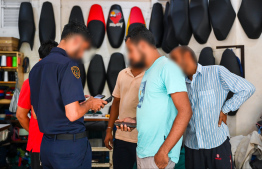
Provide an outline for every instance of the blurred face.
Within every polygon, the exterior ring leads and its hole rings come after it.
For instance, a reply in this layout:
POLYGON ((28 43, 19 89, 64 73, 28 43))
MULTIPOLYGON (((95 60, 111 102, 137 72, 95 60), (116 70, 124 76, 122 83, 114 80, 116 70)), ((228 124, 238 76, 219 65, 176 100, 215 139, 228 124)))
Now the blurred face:
POLYGON ((68 48, 69 50, 67 51, 68 55, 73 58, 78 60, 82 59, 85 51, 86 50, 90 48, 90 43, 86 41, 83 37, 79 35, 76 35, 71 38, 70 39, 68 42, 68 48))
POLYGON ((139 44, 135 44, 131 41, 130 40, 129 38, 126 42, 126 47, 127 47, 129 63, 131 67, 136 68, 144 68, 145 66, 145 55, 142 49, 142 46, 139 44))
POLYGON ((180 67, 186 75, 190 75, 192 69, 189 63, 190 60, 188 60, 188 54, 190 58, 191 57, 188 52, 184 53, 184 56, 179 49, 174 49, 170 54, 170 56, 171 60, 175 61, 180 67))

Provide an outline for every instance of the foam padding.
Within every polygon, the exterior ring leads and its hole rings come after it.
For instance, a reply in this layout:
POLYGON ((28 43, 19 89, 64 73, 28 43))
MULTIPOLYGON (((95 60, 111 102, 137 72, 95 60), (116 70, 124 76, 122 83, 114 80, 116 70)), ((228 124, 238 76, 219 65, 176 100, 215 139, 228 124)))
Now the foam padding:
POLYGON ((198 63, 199 63, 203 66, 215 65, 215 58, 213 54, 213 51, 211 47, 206 47, 203 49, 202 50, 199 57, 198 63))
POLYGON ((187 0, 170 0, 170 5, 169 12, 171 16, 170 24, 172 24, 174 29, 175 35, 176 38, 180 45, 188 45, 192 35, 191 24, 190 26, 189 15, 189 1, 187 0))
POLYGON ((71 11, 69 19, 69 23, 71 21, 75 21, 80 22, 84 24, 85 22, 84 23, 84 18, 82 12, 82 10, 80 6, 74 6, 71 11))
POLYGON ((95 54, 90 62, 90 63, 87 74, 87 82, 90 94, 92 95, 90 96, 95 96, 99 94, 102 94, 105 84, 106 80, 106 74, 103 59, 101 55, 95 54))
POLYGON ((32 6, 30 2, 22 2, 20 6, 19 14, 19 18, 18 25, 20 38, 19 41, 19 50, 23 42, 27 42, 30 44, 31 50, 33 49, 35 32, 35 25, 33 11, 32 6))
POLYGON ((44 2, 42 6, 41 15, 40 13, 39 30, 39 36, 41 44, 49 40, 54 40, 56 36, 56 27, 54 13, 52 3, 48 2, 44 2))
POLYGON ((152 33, 155 39, 156 46, 157 48, 161 47, 163 36, 164 30, 163 13, 163 9, 162 4, 158 3, 155 3, 153 6, 149 27, 149 29, 152 33))
POLYGON ((238 12, 238 17, 241 24, 245 32, 250 39, 257 39, 260 37, 262 30, 262 1, 260 0, 242 0, 242 2, 240 8, 238 12))
POLYGON ((111 93, 112 94, 116 84, 116 82, 119 72, 125 68, 126 68, 124 57, 121 53, 113 53, 111 56, 108 67, 107 72, 107 80, 109 88, 109 89, 111 93))
POLYGON ((119 48, 121 45, 123 41, 125 33, 125 22, 121 6, 117 5, 112 5, 110 9, 108 18, 107 23, 107 34, 110 45, 114 48, 119 48))
MULTIPOLYGON (((241 76, 241 73, 239 65, 235 54, 232 50, 228 49, 227 49, 223 52, 220 64, 221 65, 228 69, 231 72, 239 76, 241 76)), ((236 115, 236 114, 238 110, 237 110, 233 112, 229 112, 228 115, 232 116, 236 115)), ((233 97, 233 93, 231 92, 229 92, 227 98, 227 100, 233 97)))
POLYGON ((193 33, 194 36, 197 42, 201 44, 205 44, 207 41, 211 32, 211 28, 209 16, 208 5, 208 0, 191 0, 190 5, 190 10, 189 15, 190 13, 190 21, 193 33))
POLYGON ((226 39, 233 25, 236 15, 236 14, 233 8, 230 0, 210 0, 209 3, 209 10, 211 23, 214 31, 214 33, 217 39, 221 41, 226 39))
POLYGON ((82 61, 81 61, 78 63, 80 71, 80 75, 82 83, 83 89, 85 86, 86 78, 86 74, 85 67, 82 61))
POLYGON ((146 27, 145 22, 142 12, 140 8, 135 6, 136 7, 131 8, 131 9, 127 25, 127 29, 126 34, 127 36, 128 34, 131 30, 137 26, 141 25, 145 25, 146 27))
POLYGON ((178 46, 178 42, 175 37, 175 33, 173 27, 173 25, 171 24, 169 24, 169 19, 170 21, 171 17, 169 14, 169 2, 167 2, 166 5, 165 9, 164 22, 164 34, 162 44, 162 48, 164 52, 169 53, 170 53, 171 50, 178 46))
POLYGON ((88 28, 92 35, 92 43, 94 47, 99 48, 102 44, 104 39, 105 33, 105 26, 106 28, 105 21, 103 11, 101 6, 97 4, 95 4, 91 6, 88 18, 87 25, 88 28))

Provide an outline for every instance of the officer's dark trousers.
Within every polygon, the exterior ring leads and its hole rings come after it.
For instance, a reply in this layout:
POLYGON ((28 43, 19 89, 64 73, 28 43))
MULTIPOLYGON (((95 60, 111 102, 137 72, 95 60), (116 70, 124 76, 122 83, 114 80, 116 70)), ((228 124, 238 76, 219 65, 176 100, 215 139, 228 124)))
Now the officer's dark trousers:
POLYGON ((43 169, 91 169, 91 165, 92 155, 91 147, 87 138, 83 138, 74 140, 58 140, 44 135, 42 140, 40 152, 40 156, 42 163, 43 169))

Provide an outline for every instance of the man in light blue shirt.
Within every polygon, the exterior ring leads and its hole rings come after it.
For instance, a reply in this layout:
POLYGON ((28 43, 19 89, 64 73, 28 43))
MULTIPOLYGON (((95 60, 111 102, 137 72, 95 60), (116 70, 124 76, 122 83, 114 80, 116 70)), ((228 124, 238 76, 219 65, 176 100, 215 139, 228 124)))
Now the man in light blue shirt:
POLYGON ((212 169, 230 169, 234 168, 231 157, 232 155, 231 150, 231 146, 229 142, 229 131, 226 122, 228 112, 237 110, 255 91, 255 87, 249 82, 243 78, 232 73, 223 66, 203 66, 197 63, 196 57, 193 51, 188 46, 180 46, 173 50, 170 55, 173 60, 179 65, 187 76, 186 81, 187 88, 193 114, 186 131, 185 141, 186 155, 186 169, 194 169, 198 168, 205 169, 207 168, 212 169), (230 99, 226 101, 227 96, 230 91, 234 93, 234 96, 230 99))
MULTIPOLYGON (((137 115, 136 119, 132 119, 128 118, 124 119, 119 119, 125 122, 137 122, 138 137, 137 150, 137 163, 138 169, 151 169, 164 168, 173 169, 176 163, 178 162, 182 143, 182 136, 191 117, 192 113, 186 87, 184 75, 178 66, 166 57, 160 55, 156 47, 153 35, 145 26, 140 26, 133 29, 128 35, 126 39, 126 43, 128 51, 128 56, 133 64, 144 65, 147 69, 142 80, 138 94, 139 100, 137 107, 137 115)), ((122 130, 130 130, 129 128, 122 126, 122 130)))

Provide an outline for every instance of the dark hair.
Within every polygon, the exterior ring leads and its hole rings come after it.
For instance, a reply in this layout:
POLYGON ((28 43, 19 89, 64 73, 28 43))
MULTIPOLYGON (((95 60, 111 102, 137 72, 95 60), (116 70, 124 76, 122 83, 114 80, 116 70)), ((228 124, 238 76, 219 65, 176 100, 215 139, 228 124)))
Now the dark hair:
POLYGON ((82 36, 85 40, 90 42, 91 44, 91 34, 87 27, 86 26, 86 25, 80 22, 74 20, 72 21, 71 21, 67 24, 64 26, 63 32, 62 30, 61 40, 65 39, 73 35, 78 34, 82 36))
POLYGON ((178 47, 180 50, 182 55, 183 55, 187 52, 189 52, 191 56, 191 58, 195 61, 193 62, 197 63, 197 58, 194 51, 189 47, 187 46, 180 46, 178 47))
POLYGON ((52 40, 48 40, 48 41, 42 43, 42 44, 39 48, 38 50, 39 56, 41 59, 45 58, 48 54, 49 56, 49 54, 52 49, 53 48, 58 46, 58 43, 52 40))
POLYGON ((126 37, 125 41, 127 41, 129 38, 132 42, 137 43, 142 40, 146 41, 148 43, 155 48, 156 48, 155 40, 153 34, 144 26, 146 25, 140 25, 136 27, 131 30, 126 37))

